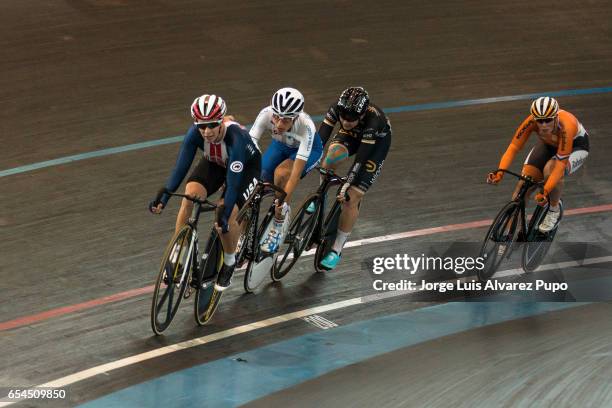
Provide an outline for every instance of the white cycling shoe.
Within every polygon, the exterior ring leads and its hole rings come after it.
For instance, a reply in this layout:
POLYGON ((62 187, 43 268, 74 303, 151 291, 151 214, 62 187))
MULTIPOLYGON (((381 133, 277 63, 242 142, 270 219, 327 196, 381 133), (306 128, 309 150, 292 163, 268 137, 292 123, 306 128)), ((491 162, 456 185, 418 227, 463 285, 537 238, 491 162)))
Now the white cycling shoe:
POLYGON ((560 211, 555 211, 549 210, 546 215, 544 219, 539 226, 539 231, 543 233, 547 233, 553 230, 558 224, 560 215, 560 211))

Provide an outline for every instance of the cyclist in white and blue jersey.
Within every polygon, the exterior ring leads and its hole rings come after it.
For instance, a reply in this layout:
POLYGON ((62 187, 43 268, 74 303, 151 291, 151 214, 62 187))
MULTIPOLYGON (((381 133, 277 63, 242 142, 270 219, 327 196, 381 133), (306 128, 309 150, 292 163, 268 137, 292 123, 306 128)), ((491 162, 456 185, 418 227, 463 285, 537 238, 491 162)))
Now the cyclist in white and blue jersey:
POLYGON ((274 220, 261 247, 264 252, 273 253, 277 251, 281 241, 285 223, 285 230, 288 223, 289 203, 293 193, 300 180, 318 164, 322 156, 323 146, 314 123, 308 114, 303 111, 304 103, 304 97, 297 89, 287 87, 278 90, 272 97, 271 105, 263 109, 259 114, 249 133, 256 146, 264 133, 270 133, 272 137, 272 142, 262 157, 262 179, 275 184, 283 188, 287 194, 283 205, 278 205, 274 220))

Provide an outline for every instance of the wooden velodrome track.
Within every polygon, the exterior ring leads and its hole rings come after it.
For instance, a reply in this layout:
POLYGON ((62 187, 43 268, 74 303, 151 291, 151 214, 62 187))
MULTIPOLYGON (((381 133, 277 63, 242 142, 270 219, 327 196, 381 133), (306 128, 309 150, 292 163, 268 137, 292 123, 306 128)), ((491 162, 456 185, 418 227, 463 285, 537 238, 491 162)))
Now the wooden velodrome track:
MULTIPOLYGON (((392 0, 380 3, 339 1, 214 3, 189 0, 34 0, 26 2, 8 1, 0 3, 0 136, 3 146, 0 171, 67 156, 181 135, 189 126, 188 106, 201 93, 221 94, 238 120, 249 125, 277 88, 291 84, 306 95, 306 110, 313 116, 322 115, 345 86, 364 85, 377 105, 387 108, 545 92, 608 87, 612 85, 611 4, 602 0, 579 4, 565 0, 554 3, 454 1, 424 2, 392 0)), ((144 207, 169 175, 179 146, 173 143, 0 176, 1 284, 1 322, 6 322, 148 286, 153 282, 160 256, 173 228, 178 202, 173 200, 161 218, 151 216, 144 207)), ((535 400, 543 405, 592 406, 611 404, 610 303, 601 303, 520 320, 420 344, 373 360, 359 368, 370 372, 386 366, 397 372, 355 380, 343 369, 259 401, 259 406, 290 401, 303 406, 372 406, 387 387, 398 399, 378 399, 384 406, 470 406, 526 406, 535 400), (479 361, 478 392, 459 383, 474 362, 479 361), (550 391, 558 371, 578 377, 574 386, 550 391), (393 368, 392 360, 417 358, 418 370, 393 368), (532 375, 530 388, 513 388, 512 379, 532 375), (513 373, 505 383, 485 381, 489 377, 513 373), (453 352, 460 343, 473 345, 460 355, 453 352), (495 347, 477 347, 479 341, 500 344, 495 347), (431 397, 449 389, 447 398, 431 397), (403 386, 392 382, 406 374, 403 386), (548 371, 532 371, 544 363, 548 371), (346 392, 357 384, 359 394, 346 392), (507 372, 494 367, 500 360, 507 372)), ((239 279, 228 292, 210 327, 195 328, 188 302, 164 337, 153 337, 148 326, 149 293, 2 330, 1 337, 2 368, 0 386, 32 386, 146 351, 280 314, 360 296, 359 274, 365 259, 382 251, 411 252, 421 240, 480 241, 485 230, 476 228, 346 250, 339 270, 325 276, 313 275, 310 257, 301 261, 282 284, 265 286, 257 295, 243 295, 239 279)), ((511 182, 495 189, 483 184, 486 173, 495 167, 515 128, 528 112, 529 98, 515 100, 392 113, 393 145, 380 178, 368 194, 351 240, 492 218, 511 192, 511 182)), ((95 376, 69 386, 72 406, 163 374, 320 329, 299 320, 95 376)), ((611 205, 612 93, 600 93, 559 96, 560 104, 579 118, 591 135, 592 151, 584 168, 570 178, 564 197, 567 209, 611 205)), ((612 222, 606 211, 565 218, 558 240, 610 243, 612 222)), ((324 315, 339 325, 424 306, 395 299, 324 315)), ((299 199, 316 187, 316 176, 309 176, 300 189, 299 199)))

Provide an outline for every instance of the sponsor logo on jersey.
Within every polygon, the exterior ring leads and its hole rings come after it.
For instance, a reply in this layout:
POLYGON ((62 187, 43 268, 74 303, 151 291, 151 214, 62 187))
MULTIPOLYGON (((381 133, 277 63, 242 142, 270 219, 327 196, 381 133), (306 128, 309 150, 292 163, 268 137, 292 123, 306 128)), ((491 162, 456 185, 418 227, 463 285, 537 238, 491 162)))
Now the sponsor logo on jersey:
POLYGON ((230 170, 236 173, 240 173, 243 169, 243 163, 239 161, 235 161, 230 164, 230 170))
POLYGON ((566 174, 570 174, 582 165, 582 164, 585 160, 586 157, 578 158, 571 160, 571 156, 569 161, 568 162, 566 170, 566 174))
POLYGON ((248 199, 250 195, 254 190, 254 189, 257 184, 257 178, 254 177, 245 190, 242 194, 243 197, 245 201, 248 200, 248 199))
POLYGON ((378 168, 375 173, 372 179, 372 184, 374 183, 380 174, 381 171, 384 164, 384 159, 378 167, 378 168))
POLYGON ((371 160, 368 160, 365 164, 366 171, 372 173, 376 170, 377 166, 375 162, 371 160))
POLYGON ((532 123, 531 121, 530 121, 520 128, 518 132, 517 131, 516 139, 519 139, 524 136, 526 131, 532 123))

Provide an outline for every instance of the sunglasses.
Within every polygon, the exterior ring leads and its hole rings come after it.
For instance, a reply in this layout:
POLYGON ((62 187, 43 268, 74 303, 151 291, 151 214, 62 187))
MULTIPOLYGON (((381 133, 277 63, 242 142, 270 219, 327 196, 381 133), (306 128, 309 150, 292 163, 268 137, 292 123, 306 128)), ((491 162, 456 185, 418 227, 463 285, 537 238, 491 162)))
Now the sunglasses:
POLYGON ((544 119, 536 119, 536 122, 542 124, 546 124, 551 122, 555 119, 553 118, 548 118, 544 119))
POLYGON ((220 127, 221 122, 211 122, 209 123, 196 123, 197 128, 202 130, 207 128, 209 129, 213 129, 218 127, 219 125, 220 127))
POLYGON ((341 108, 339 112, 340 117, 344 120, 349 122, 353 122, 359 119, 360 115, 357 113, 349 111, 346 110, 341 108))
POLYGON ((273 114, 273 119, 277 121, 281 121, 286 122, 293 121, 294 118, 293 117, 283 116, 277 114, 273 114))

